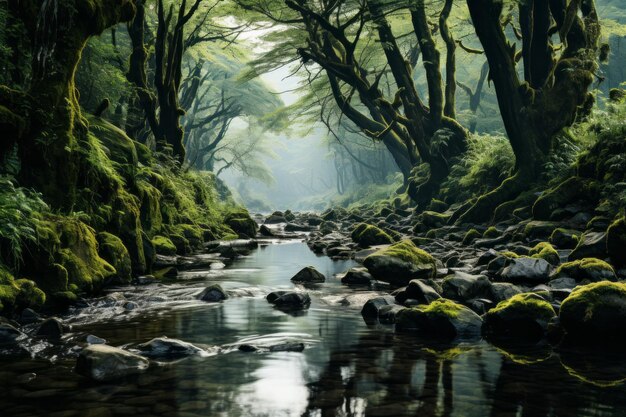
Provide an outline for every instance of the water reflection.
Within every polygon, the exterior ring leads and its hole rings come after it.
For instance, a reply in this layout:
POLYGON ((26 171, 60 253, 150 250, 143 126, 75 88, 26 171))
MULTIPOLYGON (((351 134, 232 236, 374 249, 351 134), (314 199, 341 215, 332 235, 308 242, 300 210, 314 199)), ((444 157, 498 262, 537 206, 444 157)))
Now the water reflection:
MULTIPOLYGON (((147 373, 127 381, 103 385, 88 382, 72 373, 73 361, 60 355, 56 361, 1 359, 0 365, 0 408, 2 416, 171 416, 352 416, 491 417, 626 416, 626 360, 621 353, 582 352, 563 349, 555 352, 548 345, 526 346, 493 346, 486 343, 451 345, 434 345, 409 335, 396 335, 389 326, 365 326, 354 304, 370 295, 344 288, 332 276, 353 266, 348 260, 339 263, 313 255, 303 243, 263 247, 209 278, 230 290, 240 290, 245 296, 233 297, 224 303, 212 305, 189 300, 175 308, 157 309, 125 319, 76 325, 78 334, 93 333, 116 345, 144 342, 154 337, 166 336, 208 346, 222 346, 271 337, 293 337, 305 341, 307 347, 303 353, 241 352, 232 348, 212 357, 186 360, 152 367, 147 373), (330 278, 320 289, 312 291, 312 305, 306 314, 294 317, 272 308, 263 297, 268 291, 293 288, 289 279, 305 265, 313 265, 330 278), (259 286, 260 292, 241 290, 259 286)), ((206 283, 191 281, 183 285, 201 287, 206 283)), ((181 293, 194 293, 194 287, 175 290, 181 293)), ((141 297, 153 296, 146 289, 141 297)), ((170 291, 155 286, 154 291, 170 291)))

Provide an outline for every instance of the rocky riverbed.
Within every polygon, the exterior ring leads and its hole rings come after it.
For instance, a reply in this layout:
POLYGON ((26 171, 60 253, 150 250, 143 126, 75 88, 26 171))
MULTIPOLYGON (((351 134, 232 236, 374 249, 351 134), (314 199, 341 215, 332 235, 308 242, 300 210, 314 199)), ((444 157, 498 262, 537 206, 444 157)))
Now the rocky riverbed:
POLYGON ((587 225, 531 221, 485 227, 457 228, 438 223, 435 214, 415 217, 401 209, 354 213, 338 209, 319 214, 280 212, 256 218, 261 227, 255 239, 207 243, 201 253, 188 256, 158 256, 155 275, 137 277, 132 286, 112 288, 101 298, 84 300, 51 318, 29 310, 0 324, 2 372, 0 382, 8 397, 0 406, 12 416, 49 415, 187 415, 314 415, 321 410, 330 415, 411 415, 421 410, 422 415, 504 415, 514 405, 533 409, 543 402, 567 415, 582 415, 589 402, 605 401, 608 415, 618 415, 626 368, 615 342, 620 341, 626 327, 624 273, 603 260, 608 258, 601 231, 583 230, 587 225), (581 394, 574 402, 561 402, 557 389, 581 394), (555 387, 545 392, 540 388, 549 381, 555 387), (443 410, 436 405, 440 395, 445 400, 443 410), (520 393, 509 388, 521 383, 520 393), (478 383, 481 393, 469 390, 478 383))

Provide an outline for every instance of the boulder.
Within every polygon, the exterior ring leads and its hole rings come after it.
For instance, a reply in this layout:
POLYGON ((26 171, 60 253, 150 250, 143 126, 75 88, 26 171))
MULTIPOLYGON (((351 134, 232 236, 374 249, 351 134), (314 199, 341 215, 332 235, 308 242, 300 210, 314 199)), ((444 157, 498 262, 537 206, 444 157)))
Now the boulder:
POLYGON ((546 242, 541 242, 531 249, 528 254, 531 258, 542 259, 546 260, 550 264, 555 266, 560 263, 560 258, 559 254, 556 250, 550 243, 546 242))
POLYGON ((373 298, 367 301, 364 305, 360 313, 367 323, 368 322, 376 321, 379 316, 381 308, 385 306, 391 306, 395 305, 395 299, 390 296, 386 296, 380 297, 373 298))
POLYGON ((157 358, 162 359, 186 357, 206 353, 203 349, 190 343, 175 339, 171 339, 166 337, 159 337, 142 344, 137 345, 136 348, 142 355, 151 358, 157 358))
POLYGON ((424 250, 417 248, 413 242, 409 240, 405 240, 373 253, 364 259, 364 265, 369 271, 375 279, 390 283, 394 285, 403 286, 413 279, 433 277, 436 273, 436 262, 434 258, 424 250))
POLYGON ((217 284, 215 284, 205 288, 197 297, 200 300, 208 302, 219 302, 228 299, 228 296, 222 287, 217 284))
POLYGON ((388 244, 392 244, 393 240, 385 231, 375 226, 363 223, 360 223, 354 230, 351 235, 352 240, 360 246, 365 247, 388 244))
POLYGON ((550 243, 558 248, 563 249, 573 249, 577 246, 581 233, 574 230, 570 230, 561 228, 556 228, 552 233, 550 237, 550 243))
POLYGON ((269 295, 266 298, 269 302, 273 304, 278 308, 282 310, 300 310, 309 308, 311 301, 310 297, 308 293, 298 292, 280 292, 279 294, 269 295))
POLYGON ((522 291, 517 285, 510 283, 506 283, 498 282, 492 284, 491 289, 491 299, 497 303, 507 300, 514 296, 522 293, 522 291))
POLYGON ((607 233, 603 232, 585 232, 581 237, 576 247, 567 259, 571 261, 586 258, 605 258, 607 255, 607 233))
POLYGON ((405 289, 396 295, 396 301, 403 303, 407 300, 415 300, 419 304, 429 304, 435 300, 440 299, 441 295, 432 287, 422 280, 411 280, 405 289))
POLYGON ((111 381, 140 373, 146 370, 149 366, 149 361, 145 358, 118 348, 102 344, 95 344, 89 346, 82 350, 77 359, 75 370, 79 374, 99 382, 111 381))
POLYGON ((561 278, 572 278, 579 282, 617 281, 616 273, 611 265, 599 259, 591 258, 584 258, 584 259, 568 262, 561 265, 555 272, 552 279, 561 278))
POLYGON ((514 283, 526 283, 531 285, 535 285, 548 282, 550 274, 553 268, 551 264, 543 259, 524 257, 510 259, 507 265, 499 275, 503 281, 514 283))
POLYGON ((326 277, 312 266, 307 266, 301 270, 294 276, 291 279, 292 282, 299 283, 320 283, 325 282, 326 277))
POLYGON ((64 325, 62 321, 57 318, 53 317, 42 322, 37 331, 36 335, 40 337, 45 337, 51 339, 60 339, 63 335, 67 326, 64 325))
POLYGON ((485 314, 483 331, 486 335, 493 338, 518 339, 531 342, 537 341, 544 337, 549 323, 556 315, 556 314, 550 303, 538 295, 533 293, 525 293, 516 295, 507 300, 500 303, 485 314))
POLYGON ((403 310, 396 315, 396 331, 414 333, 448 341, 456 339, 472 339, 480 337, 481 333, 482 321, 481 317, 467 307, 446 299, 434 300, 431 304, 403 310))
POLYGON ((364 268, 351 268, 345 275, 341 280, 342 284, 353 285, 369 285, 373 279, 372 275, 364 268))
POLYGON ((569 339, 584 343, 623 342, 626 338, 626 284, 604 281, 577 287, 572 291, 571 295, 564 300, 561 306, 559 317, 562 325, 569 339))
POLYGON ((485 298, 491 296, 491 287, 492 285, 489 279, 483 275, 473 275, 458 271, 454 275, 446 277, 441 284, 442 288, 442 297, 461 302, 463 302, 475 298, 485 298))
POLYGON ((7 323, 0 322, 0 347, 7 345, 12 345, 16 344, 18 339, 26 335, 13 326, 7 323))

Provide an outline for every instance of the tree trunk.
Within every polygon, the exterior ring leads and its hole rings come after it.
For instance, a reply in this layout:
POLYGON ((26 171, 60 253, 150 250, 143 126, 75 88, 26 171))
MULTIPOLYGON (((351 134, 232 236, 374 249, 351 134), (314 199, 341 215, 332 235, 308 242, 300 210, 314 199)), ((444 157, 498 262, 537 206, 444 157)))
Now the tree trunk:
POLYGON ((18 152, 23 166, 29 168, 20 170, 19 177, 21 184, 35 188, 43 194, 54 208, 70 209, 74 205, 80 153, 79 143, 86 138, 88 126, 81 114, 74 77, 84 47, 88 39, 103 32, 108 27, 131 18, 135 10, 133 2, 129 0, 98 0, 87 2, 76 0, 56 0, 42 3, 34 0, 11 0, 11 11, 23 21, 32 45, 32 79, 27 99, 30 110, 26 116, 28 129, 18 138, 18 152))

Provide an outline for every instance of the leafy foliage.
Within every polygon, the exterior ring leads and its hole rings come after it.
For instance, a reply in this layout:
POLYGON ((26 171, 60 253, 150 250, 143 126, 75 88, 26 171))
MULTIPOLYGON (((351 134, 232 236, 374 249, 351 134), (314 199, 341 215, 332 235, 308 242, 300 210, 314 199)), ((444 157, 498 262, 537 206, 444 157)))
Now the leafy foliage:
POLYGON ((0 221, 0 257, 10 264, 17 265, 21 262, 23 247, 27 241, 36 242, 37 238, 36 230, 41 218, 41 213, 46 212, 48 207, 39 194, 35 192, 15 185, 14 180, 10 177, 2 176, 0 180, 0 221))

